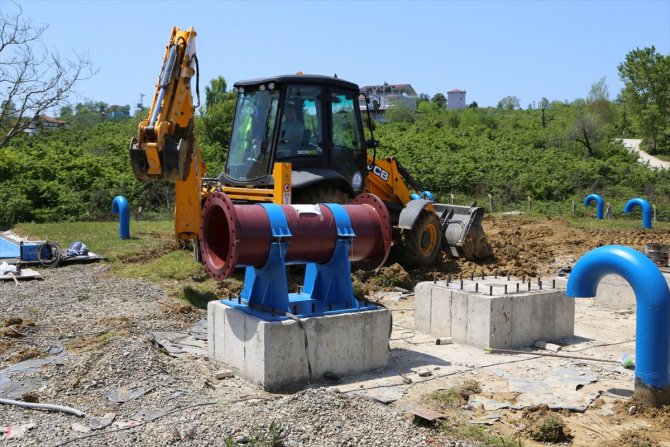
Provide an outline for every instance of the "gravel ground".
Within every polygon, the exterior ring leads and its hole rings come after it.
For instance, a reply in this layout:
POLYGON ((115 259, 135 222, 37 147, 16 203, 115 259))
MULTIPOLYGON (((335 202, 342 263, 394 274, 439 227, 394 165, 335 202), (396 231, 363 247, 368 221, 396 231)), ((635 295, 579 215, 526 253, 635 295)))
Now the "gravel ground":
POLYGON ((105 264, 91 264, 41 270, 44 281, 6 282, 0 283, 0 377, 0 397, 69 406, 86 413, 83 419, 62 413, 23 409, 15 406, 0 405, 0 445, 228 445, 275 445, 298 446, 391 446, 466 445, 448 441, 435 429, 414 425, 405 412, 362 397, 316 388, 289 395, 270 394, 249 385, 235 377, 216 381, 214 373, 221 368, 204 357, 171 357, 151 342, 148 334, 152 331, 186 331, 205 316, 205 311, 188 306, 167 297, 160 287, 149 282, 111 277, 105 264), (17 371, 17 364, 24 366, 37 361, 47 364, 17 371), (109 399, 115 390, 120 403, 109 399), (34 358, 25 364, 17 361, 34 358), (22 430, 35 424, 22 435, 22 430))

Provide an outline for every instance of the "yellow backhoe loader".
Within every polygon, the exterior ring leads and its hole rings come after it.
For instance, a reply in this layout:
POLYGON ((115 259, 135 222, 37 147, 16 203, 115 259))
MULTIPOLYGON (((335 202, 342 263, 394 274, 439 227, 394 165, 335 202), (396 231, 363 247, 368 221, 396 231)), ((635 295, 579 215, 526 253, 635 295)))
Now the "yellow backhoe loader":
POLYGON ((238 82, 233 86, 238 98, 225 171, 217 177, 206 177, 206 166, 202 159, 194 131, 195 107, 193 103, 192 79, 198 79, 195 31, 174 28, 166 49, 163 65, 148 118, 140 123, 137 136, 131 141, 130 154, 135 177, 139 179, 166 179, 176 181, 175 233, 178 238, 197 240, 200 226, 200 205, 213 190, 224 191, 234 202, 314 203, 345 202, 361 192, 370 192, 380 197, 387 207, 394 225, 394 257, 407 267, 431 265, 442 251, 473 260, 487 257, 492 253, 481 225, 484 209, 474 206, 459 206, 436 203, 431 193, 424 190, 394 157, 377 159, 372 122, 368 114, 366 119, 371 138, 366 141, 359 101, 367 101, 356 84, 334 77, 303 74, 271 77, 238 82))

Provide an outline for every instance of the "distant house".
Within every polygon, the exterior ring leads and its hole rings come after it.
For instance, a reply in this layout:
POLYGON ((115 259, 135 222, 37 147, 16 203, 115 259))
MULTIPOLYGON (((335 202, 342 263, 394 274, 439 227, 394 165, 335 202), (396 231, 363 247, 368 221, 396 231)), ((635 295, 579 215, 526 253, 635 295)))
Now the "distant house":
POLYGON ((105 113, 105 117, 113 119, 126 118, 130 117, 130 105, 122 106, 117 105, 113 105, 108 107, 105 113))
POLYGON ((66 128, 70 125, 65 121, 45 115, 39 115, 37 119, 30 123, 30 125, 23 131, 31 135, 35 135, 41 130, 45 129, 66 128))
MULTIPOLYGON (((370 100, 370 112, 381 113, 399 103, 404 104, 412 110, 416 110, 416 101, 417 93, 410 84, 390 84, 386 83, 377 85, 364 86, 360 88, 361 93, 367 94, 370 100)), ((359 104, 362 111, 366 110, 367 106, 364 98, 360 98, 359 104)))
POLYGON ((455 89, 447 92, 447 106, 448 110, 452 110, 463 109, 466 107, 466 91, 455 89))

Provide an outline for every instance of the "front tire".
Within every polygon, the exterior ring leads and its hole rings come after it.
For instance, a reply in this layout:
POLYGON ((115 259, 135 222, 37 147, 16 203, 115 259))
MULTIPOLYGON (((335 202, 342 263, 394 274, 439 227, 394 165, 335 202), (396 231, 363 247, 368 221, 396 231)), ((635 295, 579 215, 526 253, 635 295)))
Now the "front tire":
POLYGON ((435 213, 425 210, 423 210, 411 230, 401 230, 398 244, 395 248, 396 252, 395 258, 406 268, 419 267, 427 267, 433 264, 438 256, 441 249, 443 236, 439 219, 435 213))

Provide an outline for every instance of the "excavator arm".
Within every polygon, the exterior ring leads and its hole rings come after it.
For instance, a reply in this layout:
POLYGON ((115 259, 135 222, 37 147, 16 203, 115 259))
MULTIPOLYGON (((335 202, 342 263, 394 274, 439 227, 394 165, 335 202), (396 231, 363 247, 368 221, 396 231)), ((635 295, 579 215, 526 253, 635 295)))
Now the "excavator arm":
POLYGON ((130 158, 135 177, 139 180, 169 180, 176 181, 175 219, 175 233, 179 239, 197 239, 199 232, 199 226, 202 182, 206 169, 195 136, 195 109, 191 85, 192 78, 196 76, 196 93, 199 103, 197 60, 195 41, 196 33, 192 27, 184 31, 174 26, 165 52, 163 64, 156 86, 154 97, 148 117, 139 124, 137 136, 132 139, 130 146, 130 158))

